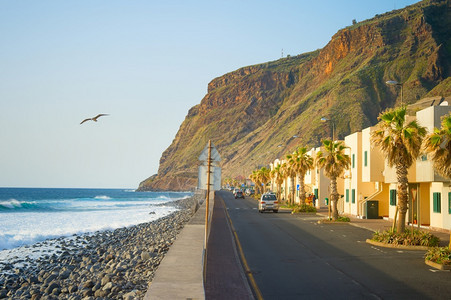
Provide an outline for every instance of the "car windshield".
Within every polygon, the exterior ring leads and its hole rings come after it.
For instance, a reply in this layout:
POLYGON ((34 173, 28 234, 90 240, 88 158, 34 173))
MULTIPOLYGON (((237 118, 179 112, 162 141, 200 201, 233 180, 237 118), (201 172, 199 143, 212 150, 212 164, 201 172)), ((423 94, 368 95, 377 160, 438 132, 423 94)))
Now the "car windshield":
POLYGON ((271 201, 277 200, 275 195, 269 194, 267 195, 263 195, 263 200, 273 200, 271 201))

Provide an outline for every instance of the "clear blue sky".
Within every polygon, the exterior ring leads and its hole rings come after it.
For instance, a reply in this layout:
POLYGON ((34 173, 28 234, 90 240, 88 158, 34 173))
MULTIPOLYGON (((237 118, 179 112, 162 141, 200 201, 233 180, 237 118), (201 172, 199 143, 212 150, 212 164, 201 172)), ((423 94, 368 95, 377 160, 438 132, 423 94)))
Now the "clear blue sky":
POLYGON ((190 108, 200 102, 207 92, 207 84, 214 78, 241 67, 280 59, 282 50, 284 54, 296 55, 324 47, 338 30, 351 24, 353 19, 361 21, 391 10, 402 8, 417 1, 385 0, 371 1, 353 0, 333 1, 242 0, 206 1, 99 0, 33 1, 0 0, 0 187, 89 187, 136 188, 140 181, 157 172, 161 154, 170 144, 190 108), (110 116, 80 125, 81 119, 108 112, 110 116))

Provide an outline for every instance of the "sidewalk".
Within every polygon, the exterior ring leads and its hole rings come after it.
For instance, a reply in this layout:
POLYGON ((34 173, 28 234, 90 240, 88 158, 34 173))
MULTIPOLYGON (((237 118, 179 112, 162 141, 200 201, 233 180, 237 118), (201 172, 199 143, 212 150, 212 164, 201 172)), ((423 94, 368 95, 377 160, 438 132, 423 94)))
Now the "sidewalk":
MULTIPOLYGON (((345 214, 341 214, 350 218, 351 222, 349 223, 350 225, 362 228, 373 231, 373 232, 378 231, 383 231, 392 227, 393 223, 393 220, 377 219, 361 219, 351 215, 345 214)), ((440 246, 448 246, 450 239, 450 234, 444 231, 439 231, 426 228, 420 228, 420 230, 428 231, 440 238, 440 246)), ((328 208, 321 208, 317 210, 317 214, 321 216, 328 217, 328 208)), ((418 228, 414 225, 414 229, 418 229, 418 228)), ((410 228, 410 224, 408 227, 410 228)))
MULTIPOLYGON (((179 234, 158 268, 144 299, 149 300, 184 299, 195 299, 200 300, 205 298, 203 282, 203 253, 205 234, 205 218, 206 208, 205 201, 179 234)), ((210 199, 210 203, 214 202, 214 199, 210 199)))

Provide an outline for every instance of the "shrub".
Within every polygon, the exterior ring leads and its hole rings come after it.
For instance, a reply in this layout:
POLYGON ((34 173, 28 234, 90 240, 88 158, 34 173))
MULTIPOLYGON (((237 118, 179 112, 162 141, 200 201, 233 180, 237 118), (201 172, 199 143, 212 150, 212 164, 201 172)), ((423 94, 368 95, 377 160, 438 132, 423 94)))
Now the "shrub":
POLYGON ((292 208, 292 213, 308 212, 312 212, 316 213, 317 211, 315 207, 305 204, 301 205, 293 205, 289 208, 292 208))
POLYGON ((429 249, 427 253, 425 255, 425 259, 440 264, 447 265, 451 265, 451 249, 448 247, 434 247, 429 249))
POLYGON ((429 232, 424 231, 414 230, 412 235, 411 230, 406 228, 403 233, 399 233, 391 229, 387 230, 381 232, 377 231, 373 234, 372 240, 375 241, 389 244, 398 245, 423 246, 433 247, 438 246, 440 239, 429 232))
MULTIPOLYGON (((350 218, 348 217, 343 216, 339 216, 335 222, 350 222, 350 218)), ((331 218, 327 219, 330 221, 335 221, 331 218)))

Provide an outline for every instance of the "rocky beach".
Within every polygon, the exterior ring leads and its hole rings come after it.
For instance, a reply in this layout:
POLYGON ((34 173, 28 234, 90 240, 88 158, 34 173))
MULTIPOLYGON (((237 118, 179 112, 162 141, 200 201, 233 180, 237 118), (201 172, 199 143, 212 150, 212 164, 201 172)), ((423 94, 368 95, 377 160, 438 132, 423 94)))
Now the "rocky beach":
POLYGON ((198 192, 193 197, 171 202, 178 210, 171 214, 155 221, 125 228, 120 228, 113 231, 105 231, 88 234, 50 240, 13 250, 30 253, 25 258, 17 255, 12 250, 6 261, 0 261, 0 299, 142 299, 146 292, 160 263, 179 233, 195 212, 204 198, 204 193, 198 192))

